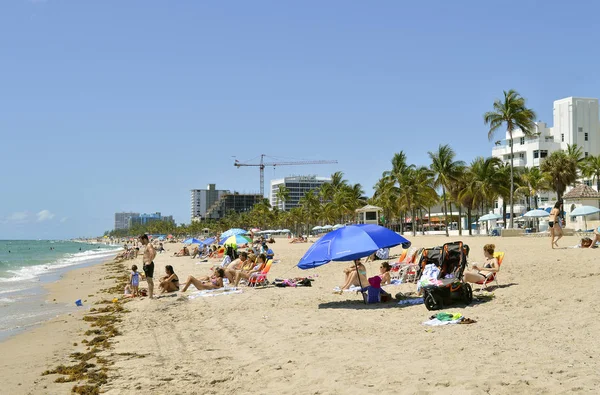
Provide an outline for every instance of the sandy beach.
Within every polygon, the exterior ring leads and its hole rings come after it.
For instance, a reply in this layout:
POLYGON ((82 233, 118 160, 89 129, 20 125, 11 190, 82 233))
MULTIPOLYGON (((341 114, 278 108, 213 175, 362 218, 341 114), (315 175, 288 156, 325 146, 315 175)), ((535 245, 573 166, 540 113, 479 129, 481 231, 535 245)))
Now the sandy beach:
MULTIPOLYGON (((600 381, 598 377, 600 345, 596 342, 599 284, 598 250, 564 248, 551 251, 548 238, 527 237, 515 238, 462 237, 471 248, 470 261, 481 261, 483 244, 492 243, 506 254, 499 277, 500 285, 471 306, 453 306, 442 311, 458 312, 478 322, 471 325, 423 326, 431 314, 423 305, 399 306, 395 302, 365 306, 355 293, 334 294, 331 289, 342 284, 344 263, 331 263, 307 272, 294 267, 310 244, 291 244, 281 238, 272 246, 280 262, 272 267, 269 279, 314 276, 313 287, 252 289, 244 286, 241 294, 188 299, 195 291, 193 287, 181 297, 181 292, 155 300, 144 298, 131 301, 117 326, 122 335, 114 337, 112 347, 100 353, 112 361, 107 372, 108 382, 100 387, 107 394, 164 393, 193 394, 257 393, 310 394, 405 393, 436 394, 595 393, 600 381)), ((75 383, 53 383, 58 375, 40 376, 43 371, 61 363, 72 364, 71 353, 85 350, 81 342, 89 325, 81 320, 83 312, 60 318, 0 343, 0 375, 4 379, 0 394, 69 393, 75 383)), ((115 280, 107 279, 105 264, 73 271, 51 287, 50 299, 71 300, 85 293, 87 304, 108 297, 97 292, 115 280)), ((212 262, 197 264, 197 259, 171 256, 181 244, 167 244, 167 252, 156 257, 156 279, 170 263, 183 281, 189 275, 208 275, 212 262)), ((432 247, 457 238, 406 235, 415 246, 432 247)), ((390 293, 414 291, 414 283, 385 287, 390 293)), ((381 260, 367 264, 369 276, 377 274, 381 260)), ((577 237, 566 237, 559 243, 564 247, 577 245, 577 237)), ((135 262, 140 266, 141 256, 135 262)))

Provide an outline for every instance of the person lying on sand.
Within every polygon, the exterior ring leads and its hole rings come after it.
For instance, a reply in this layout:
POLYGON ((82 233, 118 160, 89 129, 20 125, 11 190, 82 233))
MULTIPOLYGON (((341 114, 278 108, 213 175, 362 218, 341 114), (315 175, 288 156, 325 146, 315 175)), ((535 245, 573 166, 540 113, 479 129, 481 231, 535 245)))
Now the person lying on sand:
POLYGON ((498 272, 499 268, 498 264, 498 260, 493 256, 495 248, 495 244, 486 244, 483 248, 484 255, 485 259, 482 264, 476 263, 472 263, 472 270, 464 273, 464 281, 472 283, 478 283, 484 281, 487 277, 493 273, 498 272))
POLYGON ((179 290, 179 281, 178 276, 174 272, 174 268, 170 265, 165 265, 165 271, 166 275, 160 278, 159 287, 162 293, 174 292, 179 290))
POLYGON ((341 289, 342 290, 348 289, 352 286, 366 286, 368 283, 367 276, 367 272, 365 266, 361 263, 360 259, 356 259, 352 265, 344 269, 345 278, 345 282, 341 289))
POLYGON ((183 289, 182 288, 182 292, 186 292, 189 286, 193 285, 199 290, 217 289, 223 287, 223 278, 225 274, 223 268, 217 268, 214 272, 213 276, 209 277, 208 276, 199 278, 198 279, 192 276, 189 276, 183 289))
POLYGON ((293 239, 288 243, 303 243, 307 241, 301 236, 298 237, 293 239))
POLYGON ((190 254, 189 250, 185 245, 180 251, 174 254, 174 256, 180 257, 185 256, 190 256, 190 254))
MULTIPOLYGON (((593 248, 596 246, 596 242, 600 242, 600 227, 599 227, 594 230, 594 238, 591 239, 591 243, 588 244, 590 245, 586 247, 588 248, 593 248)), ((583 248, 583 245, 582 246, 583 248)))
POLYGON ((244 265, 241 270, 236 271, 233 283, 237 287, 239 283, 242 278, 248 280, 252 274, 261 272, 266 265, 267 258, 265 254, 261 254, 256 258, 256 262, 255 264, 249 259, 250 265, 244 265))

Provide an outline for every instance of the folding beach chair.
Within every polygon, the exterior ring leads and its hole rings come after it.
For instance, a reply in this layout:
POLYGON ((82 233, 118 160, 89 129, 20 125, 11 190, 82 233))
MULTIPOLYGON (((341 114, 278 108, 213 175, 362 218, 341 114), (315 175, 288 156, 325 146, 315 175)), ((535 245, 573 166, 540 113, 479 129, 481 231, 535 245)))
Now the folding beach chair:
POLYGON ((397 262, 396 262, 391 265, 391 274, 392 278, 400 278, 403 273, 402 270, 413 263, 416 255, 419 249, 412 246, 408 249, 403 250, 397 262))
POLYGON ((484 280, 476 283, 477 284, 482 286, 479 290, 479 292, 481 292, 485 289, 487 289, 487 284, 491 283, 492 281, 496 281, 496 286, 499 286, 499 283, 497 279, 498 273, 499 273, 504 256, 504 252, 495 252, 494 255, 498 262, 498 272, 495 272, 488 274, 484 280))
POLYGON ((266 264, 263 270, 259 273, 255 273, 251 274, 248 280, 248 286, 253 287, 259 286, 260 285, 264 285, 268 284, 267 277, 267 275, 270 269, 273 262, 273 260, 269 259, 266 264))

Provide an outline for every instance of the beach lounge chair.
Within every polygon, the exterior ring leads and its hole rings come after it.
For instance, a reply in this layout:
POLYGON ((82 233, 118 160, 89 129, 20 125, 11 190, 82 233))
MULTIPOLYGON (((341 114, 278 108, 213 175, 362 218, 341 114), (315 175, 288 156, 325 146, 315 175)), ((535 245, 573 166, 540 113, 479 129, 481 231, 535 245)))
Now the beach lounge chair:
POLYGON ((491 273, 487 276, 486 276, 485 280, 475 283, 482 286, 481 287, 479 291, 480 292, 481 292, 485 289, 487 289, 487 284, 488 284, 493 281, 497 282, 496 283, 496 286, 500 286, 499 285, 497 278, 504 256, 504 252, 495 252, 494 255, 498 262, 498 272, 491 273))
POLYGON ((264 285, 268 284, 267 277, 267 275, 270 269, 273 262, 273 260, 269 259, 266 264, 263 270, 259 273, 255 273, 251 274, 248 280, 248 286, 253 287, 259 286, 260 285, 264 285))
POLYGON ((403 273, 402 270, 413 263, 416 255, 418 251, 418 247, 411 247, 408 249, 404 249, 401 254, 397 262, 391 265, 392 278, 400 278, 403 273))

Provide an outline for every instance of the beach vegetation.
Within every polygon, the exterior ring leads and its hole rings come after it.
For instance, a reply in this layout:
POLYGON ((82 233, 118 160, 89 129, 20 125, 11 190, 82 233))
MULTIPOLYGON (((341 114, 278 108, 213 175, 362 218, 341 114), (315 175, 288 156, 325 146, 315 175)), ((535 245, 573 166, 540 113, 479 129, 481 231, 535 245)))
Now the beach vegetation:
POLYGON ((520 129, 525 136, 533 136, 536 131, 536 126, 535 122, 536 116, 535 112, 531 109, 526 107, 526 101, 519 93, 512 89, 508 91, 504 91, 504 98, 495 100, 493 104, 493 110, 485 113, 483 116, 485 125, 489 126, 488 137, 491 141, 495 134, 504 126, 504 130, 509 134, 510 156, 510 187, 509 194, 510 216, 510 227, 513 228, 514 198, 514 170, 513 135, 515 131, 520 129))

